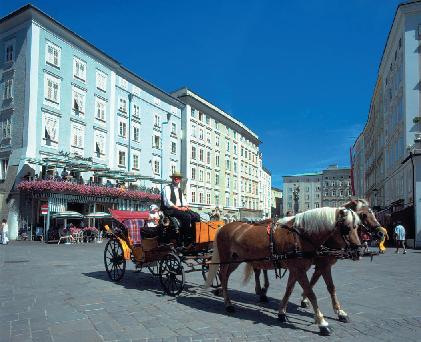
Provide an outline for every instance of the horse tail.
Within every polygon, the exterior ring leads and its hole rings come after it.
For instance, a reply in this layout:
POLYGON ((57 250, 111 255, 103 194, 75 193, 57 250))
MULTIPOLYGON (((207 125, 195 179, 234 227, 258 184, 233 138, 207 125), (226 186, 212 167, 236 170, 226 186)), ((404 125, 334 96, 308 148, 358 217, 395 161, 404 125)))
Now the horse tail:
POLYGON ((254 270, 253 266, 249 263, 246 263, 244 270, 243 282, 241 283, 244 285, 246 285, 250 280, 254 270))
POLYGON ((205 284, 205 288, 209 288, 212 284, 213 281, 216 276, 219 269, 220 258, 217 243, 217 237, 220 230, 221 229, 218 229, 215 235, 213 245, 213 251, 212 256, 211 263, 209 266, 209 272, 208 272, 205 284))

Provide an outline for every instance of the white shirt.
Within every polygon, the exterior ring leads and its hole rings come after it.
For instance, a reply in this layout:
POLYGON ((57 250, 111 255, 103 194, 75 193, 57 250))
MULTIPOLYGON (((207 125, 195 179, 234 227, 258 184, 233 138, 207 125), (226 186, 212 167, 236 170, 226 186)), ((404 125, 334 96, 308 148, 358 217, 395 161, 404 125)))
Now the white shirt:
POLYGON ((8 224, 6 223, 2 223, 3 232, 5 233, 8 232, 8 224))
POLYGON ((179 186, 173 184, 176 199, 176 203, 173 203, 171 200, 171 190, 170 185, 166 185, 163 190, 163 196, 164 206, 169 207, 179 206, 178 207, 182 206, 182 202, 180 201, 179 194, 179 186))

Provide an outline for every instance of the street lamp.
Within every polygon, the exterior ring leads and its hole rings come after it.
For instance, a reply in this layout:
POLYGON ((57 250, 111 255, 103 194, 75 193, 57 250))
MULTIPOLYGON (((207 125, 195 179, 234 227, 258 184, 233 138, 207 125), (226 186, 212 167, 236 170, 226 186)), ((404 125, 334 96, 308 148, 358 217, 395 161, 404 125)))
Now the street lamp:
POLYGON ((162 136, 164 132, 164 125, 168 124, 170 121, 171 115, 172 115, 171 113, 167 113, 167 121, 161 123, 161 127, 162 127, 161 131, 160 140, 160 148, 161 152, 160 161, 160 166, 161 188, 161 192, 162 194, 163 186, 163 138, 162 136))

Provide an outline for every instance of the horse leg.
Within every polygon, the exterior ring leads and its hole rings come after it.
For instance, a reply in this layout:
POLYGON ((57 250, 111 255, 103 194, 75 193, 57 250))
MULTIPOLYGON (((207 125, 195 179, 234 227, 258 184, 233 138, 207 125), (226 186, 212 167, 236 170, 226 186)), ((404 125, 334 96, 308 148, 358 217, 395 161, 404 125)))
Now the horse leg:
POLYGON ((287 284, 284 296, 281 301, 278 313, 278 320, 283 323, 287 322, 286 317, 286 311, 288 302, 294 288, 296 281, 296 279, 293 273, 289 272, 288 281, 287 279, 287 284))
POLYGON ((261 270, 256 268, 253 268, 255 279, 255 294, 259 296, 261 296, 262 288, 261 289, 260 278, 261 270))
POLYGON ((260 297, 259 301, 262 302, 268 302, 267 296, 266 295, 269 284, 267 272, 267 270, 263 270, 264 280, 264 288, 262 289, 260 281, 260 275, 262 270, 254 268, 255 280, 255 293, 260 297))
POLYGON ((334 286, 331 270, 331 266, 333 265, 328 265, 322 269, 322 275, 326 284, 327 289, 330 294, 332 303, 332 305, 334 312, 338 315, 338 319, 342 322, 347 323, 350 321, 348 314, 345 311, 341 309, 340 304, 337 298, 336 293, 335 284, 334 286))
POLYGON ((264 269, 263 271, 264 281, 264 287, 262 290, 260 297, 260 301, 263 302, 268 302, 267 293, 269 286, 268 274, 268 270, 264 269))
POLYGON ((236 312, 235 311, 235 309, 230 300, 227 289, 228 285, 228 280, 230 275, 238 266, 238 264, 221 264, 220 269, 220 276, 222 292, 224 299, 225 310, 230 313, 236 312))
POLYGON ((328 322, 324 318, 318 306, 316 295, 310 285, 310 283, 307 277, 306 271, 302 269, 297 269, 299 270, 294 270, 295 275, 297 280, 303 289, 305 295, 310 301, 313 307, 315 315, 315 321, 319 328, 321 336, 327 336, 331 334, 331 332, 328 326, 328 322))
MULTIPOLYGON (((311 278, 310 283, 311 288, 315 287, 314 286, 320 278, 321 274, 320 268, 316 265, 314 272, 311 278)), ((308 308, 310 304, 303 291, 302 295, 301 304, 301 308, 308 308)))

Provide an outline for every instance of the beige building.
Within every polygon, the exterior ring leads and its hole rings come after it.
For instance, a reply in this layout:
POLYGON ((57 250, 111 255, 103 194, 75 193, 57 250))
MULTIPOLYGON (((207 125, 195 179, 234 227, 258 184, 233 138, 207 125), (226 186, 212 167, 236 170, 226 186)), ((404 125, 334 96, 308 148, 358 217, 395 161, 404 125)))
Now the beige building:
POLYGON ((316 173, 307 173, 287 176, 283 176, 283 201, 284 215, 288 210, 296 213, 305 211, 309 209, 317 208, 321 207, 321 183, 322 175, 321 171, 316 173))
POLYGON ((266 219, 271 217, 271 202, 272 204, 271 195, 271 173, 267 169, 263 167, 260 161, 259 170, 260 175, 259 186, 259 197, 260 199, 259 204, 259 208, 262 212, 262 219, 266 219))
POLYGON ((336 165, 330 165, 327 169, 323 170, 322 174, 321 189, 322 202, 322 206, 334 207, 338 207, 348 201, 351 195, 351 185, 350 168, 340 168, 336 165))
POLYGON ((186 175, 187 181, 185 188, 191 207, 195 210, 202 213, 209 213, 217 207, 221 210, 225 220, 230 221, 244 219, 261 219, 263 212, 259 197, 261 160, 259 149, 260 142, 257 135, 242 123, 230 115, 185 87, 171 94, 186 104, 182 117, 182 128, 183 132, 181 160, 181 171, 186 175))

